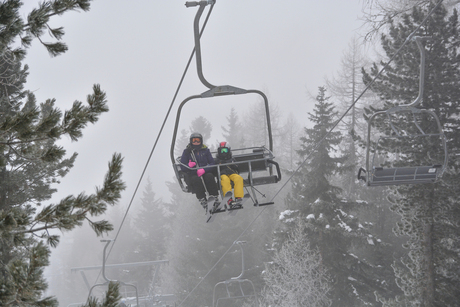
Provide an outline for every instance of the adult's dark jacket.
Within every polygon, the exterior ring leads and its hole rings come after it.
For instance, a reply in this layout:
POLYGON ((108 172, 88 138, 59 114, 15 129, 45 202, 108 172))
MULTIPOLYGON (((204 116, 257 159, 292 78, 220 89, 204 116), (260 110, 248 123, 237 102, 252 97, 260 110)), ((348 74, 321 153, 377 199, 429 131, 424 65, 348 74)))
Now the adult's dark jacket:
MULTIPOLYGON (((205 144, 201 145, 201 147, 197 149, 192 149, 189 143, 183 152, 181 158, 181 163, 188 166, 189 161, 196 162, 198 167, 205 169, 205 172, 215 172, 215 168, 210 166, 215 165, 215 162, 209 149, 205 144), (194 155, 192 155, 192 150, 193 152, 194 155)), ((181 169, 186 173, 196 173, 196 169, 190 169, 181 165, 181 169)))

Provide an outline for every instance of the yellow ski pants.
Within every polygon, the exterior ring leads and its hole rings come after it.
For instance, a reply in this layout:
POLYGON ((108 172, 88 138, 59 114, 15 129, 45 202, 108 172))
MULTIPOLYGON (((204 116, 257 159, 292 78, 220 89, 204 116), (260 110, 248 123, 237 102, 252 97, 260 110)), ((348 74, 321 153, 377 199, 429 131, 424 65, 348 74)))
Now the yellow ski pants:
POLYGON ((232 174, 228 175, 221 175, 221 185, 223 194, 224 196, 227 192, 232 190, 231 181, 233 181, 234 185, 234 198, 241 198, 244 196, 243 183, 243 177, 238 174, 232 174))

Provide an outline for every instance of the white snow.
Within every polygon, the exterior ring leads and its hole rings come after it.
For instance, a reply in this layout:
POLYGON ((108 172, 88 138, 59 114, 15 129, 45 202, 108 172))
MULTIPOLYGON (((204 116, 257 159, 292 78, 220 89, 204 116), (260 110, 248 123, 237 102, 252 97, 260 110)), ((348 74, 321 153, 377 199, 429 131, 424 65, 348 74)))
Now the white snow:
POLYGON ((288 216, 298 211, 290 210, 286 210, 282 212, 281 211, 279 218, 279 220, 282 220, 286 218, 286 216, 288 216))
POLYGON ((348 280, 355 281, 357 280, 355 279, 354 278, 349 276, 348 279, 348 280))
POLYGON ((337 224, 349 232, 353 231, 352 230, 352 228, 345 223, 344 222, 340 222, 342 223, 337 224))

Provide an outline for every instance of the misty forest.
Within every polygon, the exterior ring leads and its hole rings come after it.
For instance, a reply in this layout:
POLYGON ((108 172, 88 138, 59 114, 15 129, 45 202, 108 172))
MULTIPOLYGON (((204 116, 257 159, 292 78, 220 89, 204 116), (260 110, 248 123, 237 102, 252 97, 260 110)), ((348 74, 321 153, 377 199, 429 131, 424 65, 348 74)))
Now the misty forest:
MULTIPOLYGON (((74 167, 78 153, 69 153, 60 142, 63 137, 75 142, 85 137, 85 130, 110 114, 110 100, 102 85, 96 84, 85 93, 86 101, 75 101, 70 108, 64 110, 54 98, 38 102, 32 90, 25 88, 29 72, 27 52, 34 42, 43 46, 52 58, 66 56, 64 28, 50 26, 72 10, 91 15, 91 0, 44 0, 26 15, 19 12, 24 1, 2 0, 0 7, 0 306, 194 306, 418 306, 458 306, 460 301, 460 209, 457 205, 460 194, 460 170, 456 167, 460 152, 460 28, 457 7, 460 1, 380 0, 364 1, 361 37, 351 40, 334 75, 318 79, 317 92, 299 95, 299 103, 310 104, 312 110, 299 118, 284 112, 283 102, 269 103, 274 155, 282 174, 280 182, 257 185, 256 193, 261 202, 275 204, 255 207, 249 199, 241 211, 218 213, 212 223, 206 223, 205 215, 194 194, 184 192, 172 170, 163 186, 155 185, 148 171, 139 185, 138 197, 126 208, 119 205, 127 183, 123 177, 124 154, 118 151, 106 159, 108 163, 105 177, 94 183, 95 190, 69 195, 57 201, 50 199, 59 189, 59 183, 74 167), (429 179, 417 181, 414 175, 383 183, 371 171, 386 169, 410 170, 428 164, 429 179), (62 256, 66 261, 50 266, 51 256, 64 236, 71 236, 73 242, 62 256), (161 190, 168 190, 172 198, 166 200, 159 196, 161 190), (381 117, 373 116, 384 110, 393 110, 381 117), (443 129, 437 130, 437 119, 443 129)), ((215 152, 217 143, 211 136, 217 129, 233 149, 265 145, 268 139, 266 113, 259 102, 243 110, 233 107, 220 126, 213 125, 206 116, 195 117, 177 132, 174 155, 179 156, 190 141, 190 133, 201 132, 204 141, 215 152)), ((169 148, 154 150, 153 155, 169 155, 169 148)), ((169 139, 172 131, 164 131, 169 139)))

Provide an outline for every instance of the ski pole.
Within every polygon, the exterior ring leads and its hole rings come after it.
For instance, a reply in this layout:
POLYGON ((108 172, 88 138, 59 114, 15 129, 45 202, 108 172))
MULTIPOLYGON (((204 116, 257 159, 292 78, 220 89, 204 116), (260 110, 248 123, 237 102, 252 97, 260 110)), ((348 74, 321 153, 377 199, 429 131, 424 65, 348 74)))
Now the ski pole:
MULTIPOLYGON (((209 191, 208 193, 206 185, 202 176, 199 176, 201 180, 206 194, 208 198, 209 195, 209 191)), ((195 155, 192 149, 191 154, 193 159, 196 164, 196 166, 199 166, 197 162, 196 156, 195 155)))

